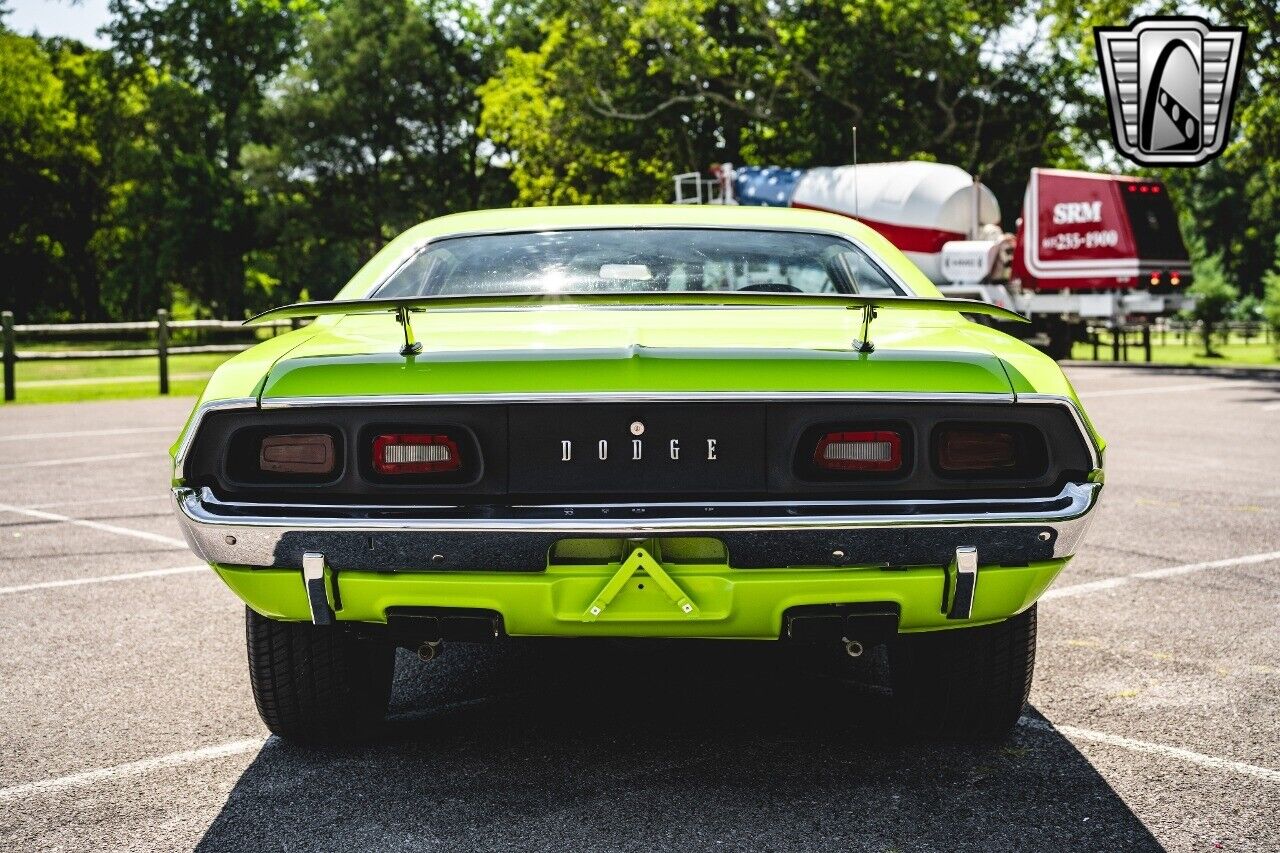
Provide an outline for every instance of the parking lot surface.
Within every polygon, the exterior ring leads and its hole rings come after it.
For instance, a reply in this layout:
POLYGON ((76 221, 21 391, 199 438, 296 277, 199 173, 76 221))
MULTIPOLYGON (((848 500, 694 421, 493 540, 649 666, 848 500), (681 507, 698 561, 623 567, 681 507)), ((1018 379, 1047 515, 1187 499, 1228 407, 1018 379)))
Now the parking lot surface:
POLYGON ((979 747, 893 738, 873 660, 844 675, 768 644, 524 642, 488 647, 452 646, 430 665, 401 652, 387 736, 370 746, 308 751, 268 737, 253 708, 244 661, 243 611, 232 594, 187 551, 169 510, 166 449, 189 412, 190 399, 0 408, 0 850, 682 849, 1033 850, 1278 850, 1280 840, 1280 377, 1074 366, 1068 371, 1109 444, 1104 502, 1084 548, 1041 604, 1036 682, 1024 720, 1005 744, 979 747))

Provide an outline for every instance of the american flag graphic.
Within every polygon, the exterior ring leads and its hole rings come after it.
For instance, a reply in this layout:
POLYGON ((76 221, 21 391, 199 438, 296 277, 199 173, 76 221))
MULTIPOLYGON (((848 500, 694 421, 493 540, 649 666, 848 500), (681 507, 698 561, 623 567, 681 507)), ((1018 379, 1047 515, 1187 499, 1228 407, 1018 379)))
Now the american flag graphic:
POLYGON ((788 207, 805 170, 794 168, 749 166, 735 169, 733 176, 734 197, 740 205, 773 206, 788 207))

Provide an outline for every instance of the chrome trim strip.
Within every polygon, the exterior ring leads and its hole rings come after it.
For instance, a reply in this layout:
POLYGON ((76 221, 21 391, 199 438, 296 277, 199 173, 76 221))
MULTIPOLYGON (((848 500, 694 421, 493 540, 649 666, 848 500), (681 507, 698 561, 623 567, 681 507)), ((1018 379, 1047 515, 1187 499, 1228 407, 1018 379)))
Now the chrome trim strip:
MULTIPOLYGON (((217 513, 218 503, 205 503, 204 493, 181 486, 173 490, 182 514, 194 522, 211 525, 361 531, 424 529, 433 531, 480 532, 521 532, 531 530, 551 530, 571 535, 577 533, 627 536, 710 530, 750 530, 754 531, 819 528, 841 529, 863 527, 898 526, 915 527, 996 524, 1040 525, 1048 522, 1074 519, 1092 508, 1101 486, 1093 483, 1068 484, 1059 496, 1038 501, 1044 506, 1067 500, 1067 507, 1036 511, 1024 506, 1014 506, 1007 511, 972 514, 935 512, 926 513, 863 515, 783 515, 743 518, 721 517, 693 517, 636 521, 572 518, 568 520, 501 518, 358 518, 342 514, 344 507, 332 507, 334 514, 326 517, 275 515, 240 516, 217 513)), ((719 509, 731 509, 733 504, 719 504, 719 509)))
POLYGON ((192 417, 174 456, 174 470, 178 478, 183 478, 186 458, 203 419, 209 412, 238 409, 257 408, 258 404, 257 398, 229 398, 221 400, 209 401, 200 405, 192 417))
POLYGON ((900 402, 1013 404, 1018 400, 1013 393, 833 391, 765 392, 724 391, 712 392, 632 392, 603 391, 599 392, 546 392, 345 396, 331 396, 262 398, 260 406, 263 410, 291 408, 342 406, 489 404, 552 402, 557 403, 742 402, 900 402))
MULTIPOLYGON (((784 514, 793 508, 828 507, 853 510, 875 507, 900 507, 904 509, 935 506, 946 509, 997 504, 1010 507, 1025 507, 1033 510, 1046 504, 1070 499, 1068 488, 1053 496, 1014 498, 895 499, 737 501, 727 502, 702 501, 622 502, 536 504, 507 504, 511 510, 576 510, 689 509, 702 513, 712 509, 775 509, 784 514)), ((384 504, 282 503, 220 500, 208 486, 199 490, 203 505, 233 512, 251 514, 250 510, 286 511, 291 510, 335 510, 355 512, 451 510, 468 510, 469 504, 384 504)))
POLYGON ((1043 511, 1021 505, 1002 512, 891 514, 816 514, 811 516, 784 514, 749 517, 697 517, 625 519, 567 517, 549 518, 436 517, 360 518, 342 514, 342 508, 335 506, 329 516, 229 515, 218 512, 218 504, 205 504, 203 493, 182 486, 173 490, 179 521, 194 551, 208 562, 256 566, 277 566, 283 540, 310 536, 349 540, 367 552, 370 535, 397 537, 410 541, 414 535, 486 534, 497 538, 513 536, 515 541, 538 536, 600 536, 620 538, 679 535, 728 535, 737 533, 884 530, 933 530, 976 526, 993 530, 1038 528, 1054 530, 1053 558, 1072 556, 1089 522, 1101 490, 1101 483, 1068 484, 1059 499, 1042 499, 1043 511))

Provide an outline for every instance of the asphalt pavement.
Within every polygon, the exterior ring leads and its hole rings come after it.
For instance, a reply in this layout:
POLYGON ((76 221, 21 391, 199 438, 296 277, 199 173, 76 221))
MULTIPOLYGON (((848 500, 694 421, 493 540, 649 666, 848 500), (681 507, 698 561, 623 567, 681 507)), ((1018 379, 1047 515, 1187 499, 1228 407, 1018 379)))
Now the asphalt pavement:
POLYGON ((190 410, 186 399, 0 407, 0 850, 873 850, 1280 850, 1280 376, 1072 366, 1068 371, 1109 444, 1104 501, 1084 547, 1041 604, 1037 677, 1025 718, 1006 743, 980 747, 894 738, 874 657, 845 673, 767 644, 526 642, 487 647, 452 646, 429 665, 401 652, 388 734, 374 745, 310 751, 268 737, 253 708, 245 666, 242 606, 186 549, 170 513, 166 449, 190 410))

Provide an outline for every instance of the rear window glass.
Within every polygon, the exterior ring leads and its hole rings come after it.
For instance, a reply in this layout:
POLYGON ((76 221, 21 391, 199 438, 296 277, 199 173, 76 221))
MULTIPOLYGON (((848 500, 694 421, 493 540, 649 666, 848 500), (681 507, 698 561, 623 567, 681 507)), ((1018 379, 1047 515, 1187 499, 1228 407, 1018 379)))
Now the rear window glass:
POLYGON ((812 233, 716 229, 587 229, 544 232, 484 235, 449 238, 432 242, 394 273, 373 295, 386 298, 443 295, 481 295, 541 293, 621 293, 687 291, 745 291, 818 294, 906 294, 873 259, 855 245, 837 237, 812 233))

